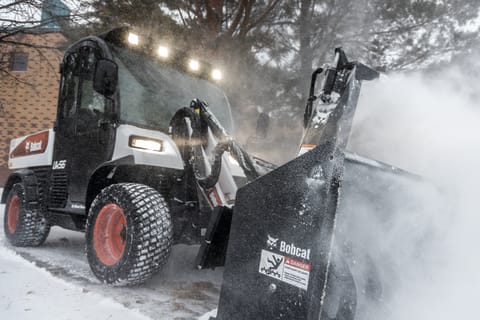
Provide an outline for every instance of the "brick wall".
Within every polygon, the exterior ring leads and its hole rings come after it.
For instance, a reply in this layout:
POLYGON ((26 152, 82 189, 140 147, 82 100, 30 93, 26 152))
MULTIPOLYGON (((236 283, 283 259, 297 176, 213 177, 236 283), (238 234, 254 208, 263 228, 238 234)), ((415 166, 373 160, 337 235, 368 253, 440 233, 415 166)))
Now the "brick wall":
POLYGON ((26 71, 10 71, 10 75, 0 74, 0 187, 2 186, 8 173, 8 156, 10 139, 52 127, 55 119, 58 93, 59 76, 59 65, 63 55, 60 49, 39 48, 43 46, 54 47, 60 47, 65 44, 66 39, 60 32, 50 33, 26 34, 18 35, 15 40, 37 46, 36 48, 17 45, 0 45, 0 56, 9 69, 9 61, 5 59, 11 59, 13 53, 28 53, 28 62, 26 71))

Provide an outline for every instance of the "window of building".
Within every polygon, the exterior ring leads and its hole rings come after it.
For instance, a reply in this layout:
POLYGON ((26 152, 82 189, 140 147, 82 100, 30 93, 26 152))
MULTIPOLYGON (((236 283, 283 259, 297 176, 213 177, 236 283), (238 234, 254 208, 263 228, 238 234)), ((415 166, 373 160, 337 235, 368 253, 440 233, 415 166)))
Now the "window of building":
POLYGON ((27 70, 28 60, 28 54, 24 53, 12 53, 11 71, 25 71, 27 70))

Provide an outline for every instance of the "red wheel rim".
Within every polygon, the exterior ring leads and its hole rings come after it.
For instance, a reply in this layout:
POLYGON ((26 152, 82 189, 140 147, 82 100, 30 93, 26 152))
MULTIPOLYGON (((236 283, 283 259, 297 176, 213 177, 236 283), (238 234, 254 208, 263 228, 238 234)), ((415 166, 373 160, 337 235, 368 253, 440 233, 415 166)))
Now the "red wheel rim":
POLYGON ((14 195, 11 199, 9 205, 7 216, 7 220, 8 230, 11 234, 15 233, 19 221, 20 211, 20 198, 16 195, 14 195))
POLYGON ((96 220, 94 228, 93 237, 94 248, 98 258, 104 265, 111 266, 117 263, 122 258, 126 245, 126 219, 121 207, 115 204, 108 204, 101 209, 96 220))

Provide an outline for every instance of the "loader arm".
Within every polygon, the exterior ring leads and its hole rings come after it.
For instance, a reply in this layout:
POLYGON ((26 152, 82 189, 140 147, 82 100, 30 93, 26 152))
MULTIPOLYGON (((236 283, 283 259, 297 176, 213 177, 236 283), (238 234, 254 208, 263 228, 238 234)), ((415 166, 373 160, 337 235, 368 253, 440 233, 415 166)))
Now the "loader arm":
MULTIPOLYGON (((306 128, 302 143, 316 147, 238 190, 236 203, 234 208, 217 319, 325 319, 322 310, 326 300, 328 283, 332 270, 332 247, 344 171, 345 149, 350 132, 362 81, 375 78, 378 74, 360 63, 348 62, 342 49, 335 49, 335 65, 326 68, 319 99, 314 95, 316 76, 322 72, 317 70, 312 80, 311 93, 306 109, 305 122, 306 128), (330 110, 321 123, 320 113, 322 108, 330 110), (271 261, 282 261, 277 265, 272 266, 271 261), (320 99, 320 104, 313 103, 320 99)), ((349 292, 345 302, 338 308, 337 319, 352 319, 355 308, 355 293, 349 292)), ((338 258, 334 264, 342 264, 338 258)))

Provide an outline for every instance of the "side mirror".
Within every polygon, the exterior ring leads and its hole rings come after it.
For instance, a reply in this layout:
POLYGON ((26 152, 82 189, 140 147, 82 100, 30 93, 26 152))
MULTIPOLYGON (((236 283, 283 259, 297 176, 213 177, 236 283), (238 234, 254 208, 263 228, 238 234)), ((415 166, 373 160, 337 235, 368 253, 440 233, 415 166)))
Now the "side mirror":
POLYGON ((114 61, 106 59, 99 59, 96 64, 95 69, 93 85, 95 91, 102 95, 109 97, 115 93, 118 81, 118 65, 114 61))

